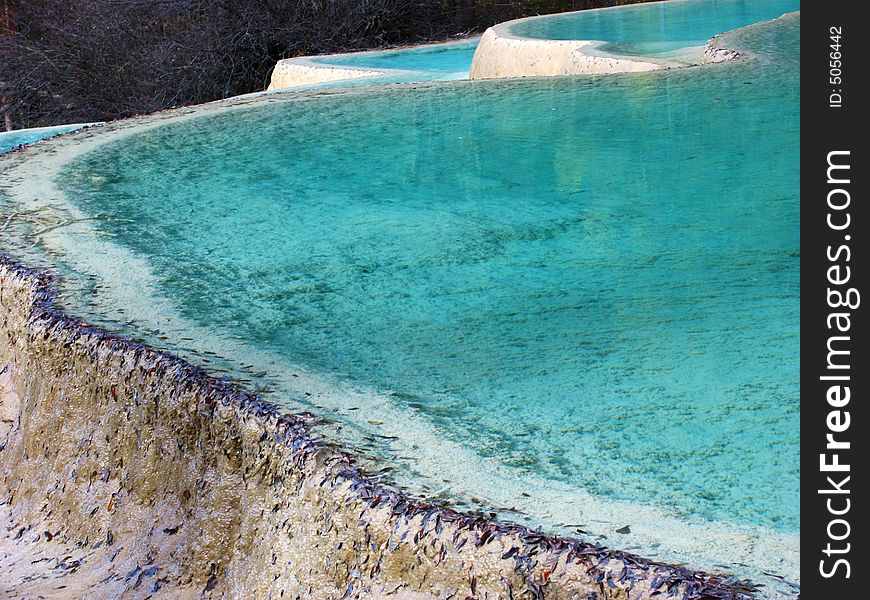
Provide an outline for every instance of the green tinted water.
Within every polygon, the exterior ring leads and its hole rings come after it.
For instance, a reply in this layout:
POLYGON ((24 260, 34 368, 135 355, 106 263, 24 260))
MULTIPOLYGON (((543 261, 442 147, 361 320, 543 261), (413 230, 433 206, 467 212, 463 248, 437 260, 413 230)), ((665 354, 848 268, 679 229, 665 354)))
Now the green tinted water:
POLYGON ((356 91, 322 97, 293 97, 154 129, 105 146, 69 166, 62 182, 65 192, 123 244, 150 262, 163 292, 188 319, 335 378, 395 392, 391 400, 429 419, 442 434, 521 473, 542 475, 610 498, 660 506, 674 513, 795 531, 798 526, 798 267, 799 19, 739 33, 735 41, 759 57, 726 65, 629 76, 474 82, 356 91))
POLYGON ((708 39, 720 33, 782 16, 784 13, 799 10, 800 0, 675 0, 667 2, 655 2, 611 9, 585 11, 523 21, 511 26, 511 33, 519 36, 545 39, 596 40, 608 42, 598 49, 617 54, 632 55, 654 55, 692 46, 704 45, 708 39))
POLYGON ((412 71, 426 74, 425 80, 446 78, 451 75, 455 78, 466 78, 479 40, 474 40, 445 44, 439 44, 414 48, 376 52, 366 52, 310 58, 314 62, 331 65, 353 67, 367 69, 382 69, 412 71))
POLYGON ((22 129, 5 132, 0 132, 0 155, 21 145, 29 144, 54 136, 68 133, 91 124, 72 124, 48 127, 22 129))

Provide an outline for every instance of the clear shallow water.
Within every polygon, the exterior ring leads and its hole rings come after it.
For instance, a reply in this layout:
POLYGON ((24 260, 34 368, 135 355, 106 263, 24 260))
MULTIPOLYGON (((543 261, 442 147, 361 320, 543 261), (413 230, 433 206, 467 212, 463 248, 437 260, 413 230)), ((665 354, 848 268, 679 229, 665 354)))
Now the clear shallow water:
POLYGON ((599 50, 626 55, 656 55, 692 46, 704 45, 708 39, 720 33, 779 17, 785 13, 799 10, 800 0, 675 0, 666 2, 656 2, 603 10, 593 10, 524 21, 511 27, 511 33, 520 36, 545 39, 598 40, 607 42, 599 50))
POLYGON ((312 61, 325 64, 375 69, 393 69, 424 72, 432 74, 447 74, 456 73, 466 77, 479 41, 475 40, 450 44, 440 44, 415 48, 377 52, 366 52, 313 58, 312 61))
POLYGON ((428 417, 444 434, 521 472, 537 473, 617 499, 661 506, 678 513, 794 531, 798 525, 798 62, 799 20, 793 20, 739 34, 741 43, 761 54, 759 60, 637 76, 472 83, 350 92, 325 98, 294 98, 167 126, 105 146, 70 166, 62 182, 68 196, 90 213, 101 215, 100 226, 152 264, 162 289, 189 319, 325 373, 398 393, 392 399, 428 417))
POLYGON ((53 136, 62 134, 77 130, 88 124, 70 124, 50 127, 34 128, 19 130, 14 130, 10 132, 0 132, 0 154, 7 152, 21 145, 33 143, 53 136))

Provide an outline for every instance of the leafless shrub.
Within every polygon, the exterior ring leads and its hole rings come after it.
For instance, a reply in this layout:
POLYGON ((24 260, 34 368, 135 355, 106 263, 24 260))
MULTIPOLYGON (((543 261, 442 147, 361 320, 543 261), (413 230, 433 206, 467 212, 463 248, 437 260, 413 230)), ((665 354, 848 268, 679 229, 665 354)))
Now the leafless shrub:
POLYGON ((276 60, 297 55, 355 50, 440 39, 480 30, 496 22, 527 15, 623 3, 627 0, 221 0, 0 0, 0 107, 8 128, 119 118, 177 105, 197 103, 263 89, 276 60))

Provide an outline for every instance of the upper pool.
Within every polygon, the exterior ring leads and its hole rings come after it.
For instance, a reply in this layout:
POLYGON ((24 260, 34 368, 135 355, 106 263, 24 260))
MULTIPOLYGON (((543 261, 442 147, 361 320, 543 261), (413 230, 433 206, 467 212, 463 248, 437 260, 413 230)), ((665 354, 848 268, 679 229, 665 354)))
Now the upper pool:
POLYGON ((799 10, 800 0, 670 0, 672 1, 646 3, 610 9, 600 9, 522 20, 511 26, 511 33, 518 36, 545 39, 578 40, 594 40, 608 42, 598 49, 621 55, 657 55, 689 47, 704 45, 710 38, 720 33, 779 17, 788 12, 799 10))
POLYGON ((63 134, 68 133, 95 123, 87 123, 83 124, 71 124, 47 127, 22 129, 5 132, 0 132, 0 155, 19 146, 34 143, 50 137, 63 134))
POLYGON ((396 50, 365 52, 317 57, 309 60, 320 64, 370 69, 400 70, 427 73, 426 79, 463 78, 467 76, 478 42, 477 38, 465 41, 442 44, 437 44, 396 50))
POLYGON ((58 188, 54 196, 31 175, 27 202, 69 206, 68 220, 37 237, 89 284, 80 305, 154 342, 221 353, 239 373, 260 373, 278 402, 330 415, 357 440, 375 440, 376 451, 428 495, 482 502, 508 519, 520 519, 674 560, 761 577, 766 570, 792 583, 797 578, 799 381, 799 17, 795 15, 728 35, 728 47, 751 52, 751 58, 713 66, 624 75, 386 86, 271 96, 124 123, 81 136, 82 152, 74 137, 23 164, 58 188))

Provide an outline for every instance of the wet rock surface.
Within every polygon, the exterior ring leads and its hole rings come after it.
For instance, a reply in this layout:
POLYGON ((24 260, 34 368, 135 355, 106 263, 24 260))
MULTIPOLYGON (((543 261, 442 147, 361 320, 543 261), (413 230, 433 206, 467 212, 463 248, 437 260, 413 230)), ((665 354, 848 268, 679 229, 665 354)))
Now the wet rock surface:
POLYGON ((0 256, 0 598, 142 598, 153 597, 302 598, 751 598, 749 584, 654 562, 577 540, 554 538, 537 531, 463 514, 395 491, 371 480, 344 450, 310 434, 311 415, 284 415, 270 404, 179 359, 71 318, 54 307, 49 277, 0 256))

